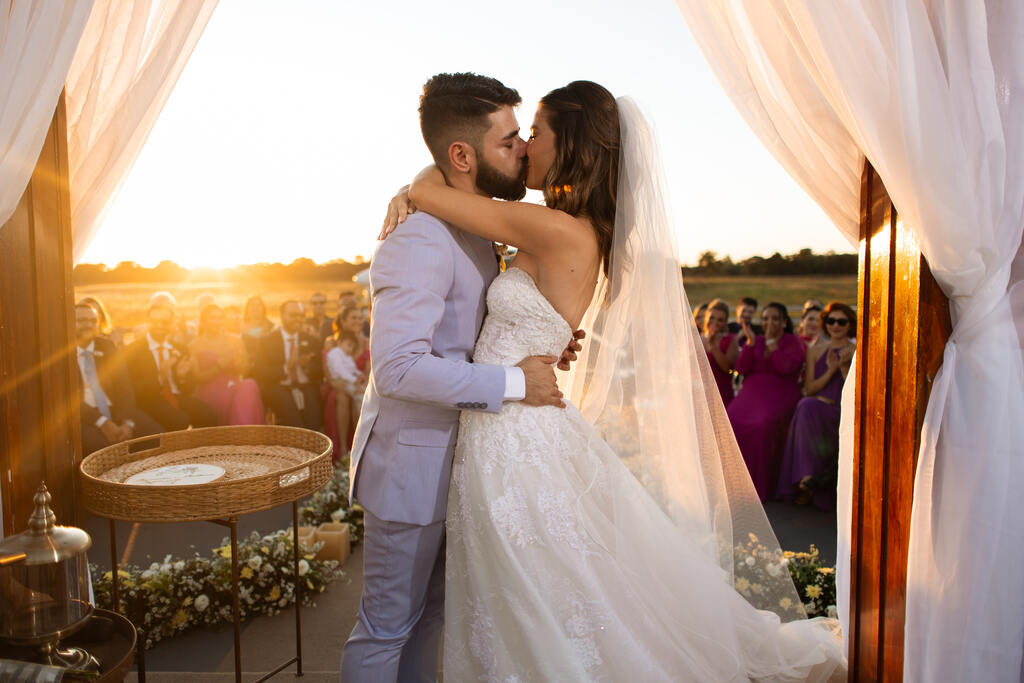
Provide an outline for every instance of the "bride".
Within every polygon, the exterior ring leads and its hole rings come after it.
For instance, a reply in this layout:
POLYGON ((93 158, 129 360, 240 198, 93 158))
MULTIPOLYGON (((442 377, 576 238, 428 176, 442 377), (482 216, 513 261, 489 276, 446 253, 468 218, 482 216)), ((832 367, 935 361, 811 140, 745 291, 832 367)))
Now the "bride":
POLYGON ((488 313, 474 351, 474 362, 513 365, 528 355, 559 354, 580 326, 591 338, 565 385, 572 402, 564 409, 506 403, 499 414, 466 411, 462 413, 448 504, 444 674, 452 681, 825 681, 846 679, 836 621, 806 619, 781 553, 738 452, 685 297, 664 197, 656 145, 636 105, 591 82, 576 81, 542 98, 529 139, 527 187, 543 191, 546 206, 493 200, 450 188, 437 168, 425 169, 393 204, 386 233, 408 209, 421 209, 467 231, 518 249, 513 265, 495 279, 487 294, 488 313))

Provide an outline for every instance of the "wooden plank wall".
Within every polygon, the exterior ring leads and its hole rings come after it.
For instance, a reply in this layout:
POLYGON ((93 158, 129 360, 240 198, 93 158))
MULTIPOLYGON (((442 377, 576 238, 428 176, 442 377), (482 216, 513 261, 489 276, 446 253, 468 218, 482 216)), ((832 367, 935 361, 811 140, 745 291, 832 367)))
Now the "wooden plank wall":
POLYGON ((851 573, 850 681, 894 682, 902 680, 907 558, 914 475, 923 419, 932 379, 938 368, 951 328, 947 301, 930 272, 913 234, 907 229, 873 168, 867 164, 862 177, 860 267, 858 306, 857 421, 853 480, 854 486, 851 573))
POLYGON ((4 536, 24 530, 32 508, 32 497, 41 480, 45 480, 55 500, 58 523, 75 524, 76 468, 80 447, 78 400, 79 369, 72 351, 74 344, 71 229, 65 103, 62 94, 32 177, 12 217, 0 229, 0 421, 0 479, 4 536))

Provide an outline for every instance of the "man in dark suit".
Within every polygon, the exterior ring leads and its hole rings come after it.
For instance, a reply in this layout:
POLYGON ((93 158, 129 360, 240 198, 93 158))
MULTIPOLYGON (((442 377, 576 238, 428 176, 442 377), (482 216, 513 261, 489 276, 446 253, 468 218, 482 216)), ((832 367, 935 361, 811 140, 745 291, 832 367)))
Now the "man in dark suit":
POLYGON ((265 405, 269 406, 275 415, 277 424, 318 429, 322 423, 320 392, 322 377, 322 342, 302 329, 304 318, 300 303, 290 299, 281 304, 280 311, 281 325, 264 336, 260 342, 253 373, 259 384, 265 405))
POLYGON ((110 445, 139 436, 148 436, 162 431, 160 425, 136 406, 133 388, 126 368, 114 344, 107 339, 98 336, 99 324, 97 311, 85 302, 75 307, 77 342, 76 353, 81 376, 79 396, 83 453, 88 454, 110 445))
POLYGON ((757 300, 750 297, 743 297, 737 305, 736 312, 736 321, 729 323, 728 328, 730 333, 738 335, 737 341, 741 349, 746 343, 754 341, 753 337, 763 334, 763 330, 760 325, 753 323, 753 319, 756 314, 758 304, 757 300))
POLYGON ((163 426, 165 431, 174 431, 194 427, 217 426, 216 412, 208 405, 191 395, 191 381, 187 350, 173 341, 171 337, 174 323, 175 309, 158 301, 148 309, 148 333, 126 348, 126 364, 130 372, 137 402, 141 408, 163 426))

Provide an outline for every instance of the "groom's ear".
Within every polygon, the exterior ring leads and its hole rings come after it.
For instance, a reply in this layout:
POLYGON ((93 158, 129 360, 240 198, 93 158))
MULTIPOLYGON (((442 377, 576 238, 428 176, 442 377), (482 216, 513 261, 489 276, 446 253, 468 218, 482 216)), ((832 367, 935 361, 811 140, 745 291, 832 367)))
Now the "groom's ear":
POLYGON ((467 143, 459 141, 455 141, 449 145, 448 152, 448 160, 452 171, 457 174, 470 174, 475 166, 476 162, 475 155, 475 151, 472 146, 467 143))

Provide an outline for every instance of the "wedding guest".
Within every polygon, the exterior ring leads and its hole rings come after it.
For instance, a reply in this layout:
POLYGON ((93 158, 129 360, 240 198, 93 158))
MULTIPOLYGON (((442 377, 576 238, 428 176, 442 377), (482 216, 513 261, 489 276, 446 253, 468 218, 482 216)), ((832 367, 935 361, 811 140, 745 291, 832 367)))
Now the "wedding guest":
POLYGON ((316 292, 310 297, 311 316, 306 322, 307 331, 314 336, 322 343, 324 340, 333 335, 333 319, 326 314, 327 300, 326 296, 320 292, 316 292))
POLYGON ((224 311, 215 304, 207 304, 199 313, 197 336, 189 344, 190 369, 196 383, 195 396, 214 409, 219 425, 247 425, 264 424, 265 413, 257 383, 252 379, 243 379, 243 375, 248 372, 250 364, 241 337, 226 333, 224 311))
POLYGON ((340 461, 351 448, 352 439, 366 385, 366 375, 357 368, 354 357, 359 342, 354 334, 340 329, 340 314, 337 321, 338 329, 335 338, 335 345, 325 353, 325 362, 327 394, 325 404, 325 431, 332 439, 335 449, 335 462, 340 461))
POLYGON ((98 319, 98 336, 110 340, 116 348, 122 346, 126 329, 119 327, 113 327, 109 314, 102 301, 95 297, 89 296, 85 296, 79 300, 78 305, 87 305, 93 308, 97 315, 98 319))
POLYGON ((855 346, 851 340, 856 324, 855 313, 848 305, 832 301, 825 310, 825 328, 828 341, 807 350, 804 380, 805 397, 799 401, 789 428, 777 493, 780 498, 800 504, 811 502, 823 509, 835 509, 839 443, 838 437, 842 388, 848 373, 855 346))
POLYGON ((75 307, 78 364, 81 375, 80 413, 83 456, 105 447, 138 436, 148 436, 162 431, 161 426, 137 407, 129 374, 114 344, 100 335, 99 317, 93 304, 83 299, 75 307))
POLYGON ((361 298, 358 293, 352 290, 344 290, 339 293, 338 302, 338 312, 343 311, 349 308, 358 308, 361 298))
POLYGON ((824 309, 824 305, 819 299, 813 298, 809 298, 803 303, 802 310, 802 314, 807 312, 809 308, 816 307, 819 309, 824 309))
POLYGON ((360 372, 368 372, 370 355, 368 337, 363 334, 364 326, 366 320, 359 308, 351 307, 342 310, 339 316, 341 323, 340 330, 350 333, 358 340, 354 356, 356 364, 360 372))
POLYGON ((743 297, 737 305, 736 310, 736 321, 729 323, 729 332, 737 335, 737 343, 742 348, 749 342, 753 340, 754 336, 762 334, 762 330, 760 326, 754 323, 753 319, 758 307, 758 303, 756 299, 749 297, 743 297))
POLYGON ((724 404, 727 408, 734 397, 731 372, 740 350, 736 342, 736 335, 728 333, 729 306, 721 299, 715 299, 709 303, 702 325, 702 338, 712 372, 715 378, 718 389, 724 404))
POLYGON ((701 302, 693 312, 694 321, 699 331, 702 330, 704 326, 704 321, 710 302, 701 302))
POLYGON ((125 349, 125 361, 130 374, 137 403, 142 410, 153 418, 168 432, 194 427, 217 426, 217 415, 211 407, 192 395, 193 381, 187 348, 174 339, 175 312, 167 298, 157 297, 147 311, 148 331, 125 349))
POLYGON ((299 301, 287 300, 280 305, 281 326, 261 338, 253 373, 259 384, 264 401, 275 414, 277 424, 318 429, 321 423, 320 386, 322 379, 321 343, 302 329, 304 317, 299 301))
POLYGON ((762 311, 763 335, 756 335, 746 325, 747 333, 752 341, 743 348, 735 364, 736 371, 746 376, 741 390, 728 407, 728 414, 739 446, 761 501, 773 498, 778 480, 783 449, 790 420, 801 393, 798 377, 805 353, 803 342, 794 334, 792 322, 784 305, 777 302, 770 302, 762 311))
POLYGON ((815 346, 822 338, 821 332, 822 310, 822 306, 809 305, 805 304, 801 318, 801 321, 797 329, 797 333, 800 338, 808 348, 815 346))
POLYGON ((266 306, 262 298, 257 295, 253 295, 246 301, 241 326, 242 337, 248 354, 250 358, 255 358, 259 350, 260 339, 274 329, 274 325, 268 318, 266 314, 266 306))

